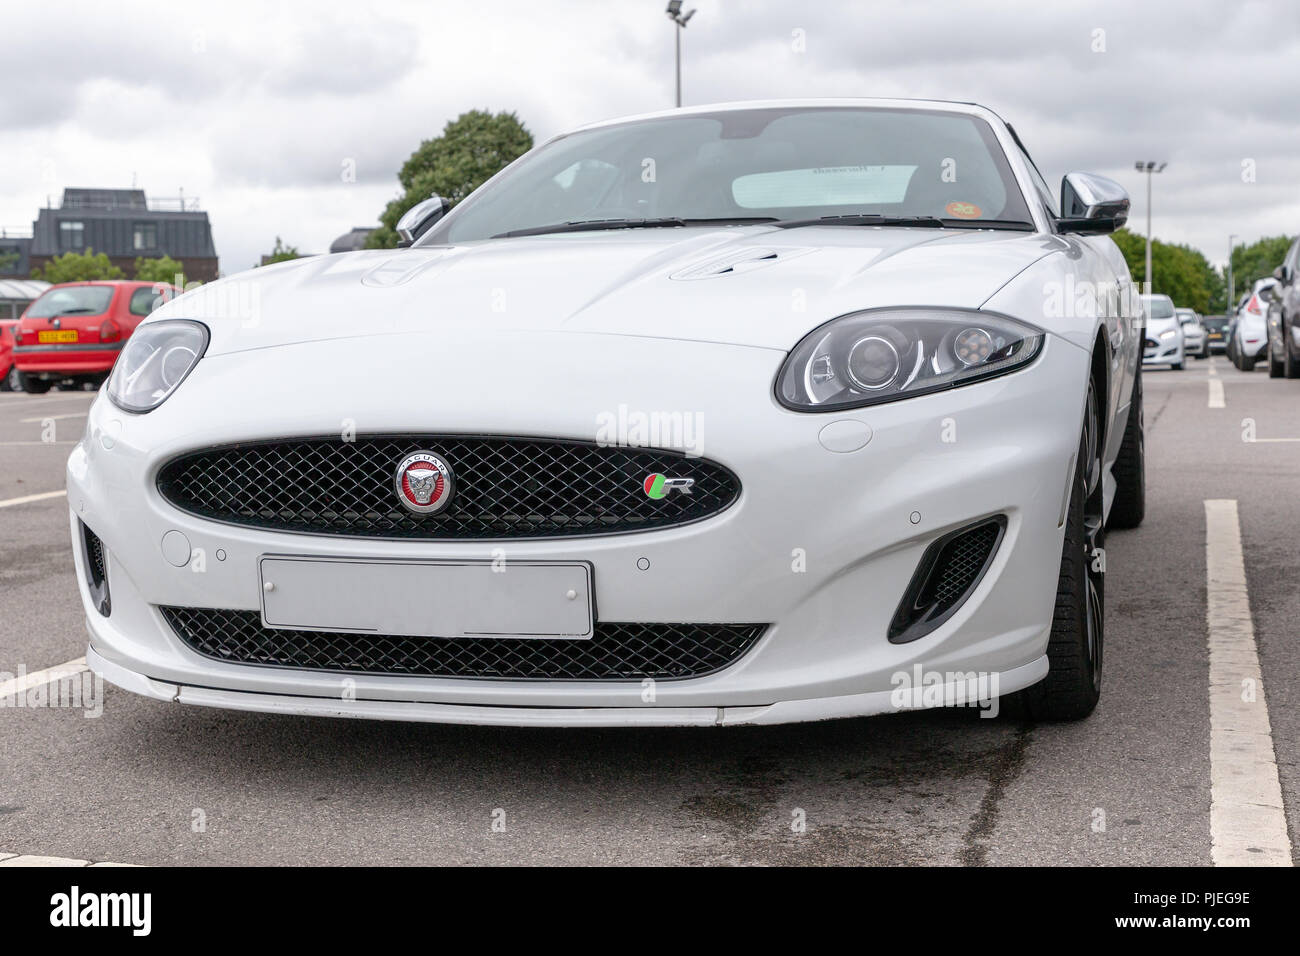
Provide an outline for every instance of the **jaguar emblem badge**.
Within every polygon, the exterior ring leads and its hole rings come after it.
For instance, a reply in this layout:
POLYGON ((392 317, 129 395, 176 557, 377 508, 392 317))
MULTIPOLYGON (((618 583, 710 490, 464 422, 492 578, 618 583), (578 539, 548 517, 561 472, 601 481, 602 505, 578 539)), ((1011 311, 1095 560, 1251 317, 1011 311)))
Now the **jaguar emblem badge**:
POLYGON ((408 511, 421 516, 437 513, 449 505, 453 492, 453 475, 447 462, 437 455, 426 451, 418 451, 406 456, 397 466, 395 477, 395 487, 399 501, 408 511))

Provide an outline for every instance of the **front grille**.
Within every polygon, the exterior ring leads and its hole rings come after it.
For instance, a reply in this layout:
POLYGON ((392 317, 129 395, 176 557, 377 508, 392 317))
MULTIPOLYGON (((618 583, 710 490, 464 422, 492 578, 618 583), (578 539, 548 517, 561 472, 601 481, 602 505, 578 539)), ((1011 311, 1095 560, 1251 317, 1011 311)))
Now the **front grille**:
POLYGON ((366 537, 430 539, 474 539, 578 536, 656 529, 692 522, 719 513, 735 501, 741 489, 736 476, 719 464, 665 450, 601 446, 583 442, 519 438, 408 434, 362 437, 345 442, 336 437, 261 442, 211 448, 174 459, 160 470, 157 485, 163 497, 185 512, 220 521, 282 531, 366 537), (444 457, 454 474, 454 495, 443 512, 415 516, 400 505, 394 486, 396 467, 405 456, 422 449, 444 457), (689 494, 677 492, 653 499, 644 491, 645 478, 655 473, 694 480, 689 494))
POLYGON ((596 681, 692 678, 712 673, 734 662, 752 648, 768 626, 763 624, 708 624, 596 623, 594 637, 589 640, 415 637, 272 629, 263 627, 258 611, 248 611, 161 607, 164 618, 184 643, 203 656, 231 663, 364 674, 515 680, 567 680, 596 681))
POLYGON ((906 643, 932 632, 951 616, 972 592, 991 562, 1006 527, 1006 517, 996 516, 941 537, 927 548, 891 623, 889 641, 896 643, 906 643))

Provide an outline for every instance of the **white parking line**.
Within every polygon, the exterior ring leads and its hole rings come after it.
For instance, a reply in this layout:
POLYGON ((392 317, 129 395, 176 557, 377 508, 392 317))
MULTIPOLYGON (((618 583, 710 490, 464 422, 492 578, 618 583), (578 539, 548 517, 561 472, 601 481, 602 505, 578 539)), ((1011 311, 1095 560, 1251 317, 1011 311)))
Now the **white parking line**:
POLYGON ((19 420, 20 424, 41 423, 50 420, 75 419, 86 418, 89 411, 80 413, 69 413, 39 417, 24 418, 19 420))
POLYGON ((54 683, 89 670, 85 658, 83 657, 65 663, 0 682, 0 699, 6 699, 25 693, 30 689, 48 683, 54 683))
POLYGON ((1249 603, 1236 499, 1206 499, 1207 614, 1209 658, 1211 821, 1212 860, 1215 866, 1292 865, 1292 854, 1249 603))
POLYGON ((1208 379, 1208 408, 1225 408, 1225 398, 1223 382, 1219 379, 1208 379))
POLYGON ((126 864, 106 862, 93 862, 82 859, 32 855, 19 855, 0 853, 0 867, 129 867, 135 864, 126 864))
POLYGON ((45 492, 4 500, 0 500, 0 508, 9 507, 44 500, 66 496, 66 490, 45 492))

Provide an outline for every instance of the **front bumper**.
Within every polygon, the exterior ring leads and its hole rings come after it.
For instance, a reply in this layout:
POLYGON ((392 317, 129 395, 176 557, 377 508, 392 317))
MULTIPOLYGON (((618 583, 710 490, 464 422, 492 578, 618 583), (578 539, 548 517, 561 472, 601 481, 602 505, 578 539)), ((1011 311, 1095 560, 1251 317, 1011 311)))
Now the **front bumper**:
POLYGON ((1059 567, 1064 507, 1077 444, 1089 355, 1053 336, 1030 369, 975 385, 846 414, 806 415, 779 408, 770 389, 784 354, 771 350, 611 336, 514 334, 510 337, 522 360, 510 368, 519 391, 482 390, 480 365, 461 359, 454 343, 432 357, 424 341, 336 340, 204 359, 176 395, 149 416, 126 416, 101 396, 91 408, 86 435, 68 460, 68 486, 73 532, 83 520, 107 545, 112 614, 105 618, 90 604, 81 549, 74 547, 90 636, 88 660, 111 681, 148 696, 216 706, 311 714, 480 723, 576 725, 762 723, 868 714, 909 708, 895 692, 920 666, 929 681, 983 674, 1001 694, 1042 679, 1059 567), (433 431, 591 439, 599 414, 620 404, 634 409, 690 412, 702 423, 702 453, 738 474, 743 494, 728 511, 696 524, 652 532, 506 543, 512 560, 591 562, 600 620, 650 622, 761 622, 771 625, 759 643, 735 664, 706 677, 659 681, 649 705, 641 681, 509 681, 323 672, 228 663, 198 655, 170 631, 159 606, 259 609, 258 558, 265 553, 481 561, 503 542, 395 541, 286 534, 219 524, 178 512, 159 496, 153 482, 161 463, 194 448, 240 440, 328 433, 351 422, 358 431, 433 431), (928 544, 947 532, 996 513, 1006 515, 1007 530, 987 572, 965 604, 937 630, 910 644, 888 642, 888 624, 928 544), (856 421, 871 438, 854 452, 829 451, 818 436, 831 421, 856 421), (203 562, 177 568, 163 557, 162 537, 170 531, 182 532, 203 562), (449 396, 473 394, 476 401, 443 413, 429 407, 425 387, 432 380, 449 396), (382 390, 357 377, 356 367, 386 367, 382 390), (543 410, 514 396, 547 394, 543 410))
POLYGON ((1184 360, 1184 343, 1179 340, 1174 340, 1168 344, 1160 340, 1156 340, 1157 345, 1144 347, 1143 364, 1149 365, 1172 364, 1181 364, 1184 360))

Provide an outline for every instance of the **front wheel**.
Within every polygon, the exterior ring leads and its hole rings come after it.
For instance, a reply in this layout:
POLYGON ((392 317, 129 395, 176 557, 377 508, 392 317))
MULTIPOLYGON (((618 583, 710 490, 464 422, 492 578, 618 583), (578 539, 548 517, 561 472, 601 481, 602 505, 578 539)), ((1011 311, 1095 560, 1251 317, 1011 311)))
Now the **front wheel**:
POLYGON ((1171 363, 1171 370, 1178 371, 1184 370, 1185 366, 1183 361, 1180 361, 1176 363, 1171 363))
POLYGON ((1090 381, 1087 399, 1087 409, 1066 523, 1054 615, 1047 652, 1050 670, 1044 680, 1022 691, 1021 706, 1029 719, 1049 721, 1080 720, 1093 712, 1100 698, 1104 642, 1104 537, 1100 417, 1095 385, 1090 381))
POLYGON ((1268 352, 1268 374, 1270 378, 1281 378, 1284 374, 1283 361, 1275 358, 1271 341, 1270 342, 1268 352))
POLYGON ((1239 365, 1239 369, 1244 372, 1253 372, 1255 368, 1256 362, 1256 358, 1247 358, 1243 355, 1239 365))

